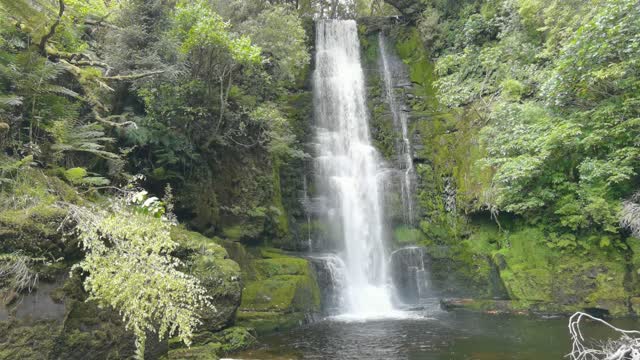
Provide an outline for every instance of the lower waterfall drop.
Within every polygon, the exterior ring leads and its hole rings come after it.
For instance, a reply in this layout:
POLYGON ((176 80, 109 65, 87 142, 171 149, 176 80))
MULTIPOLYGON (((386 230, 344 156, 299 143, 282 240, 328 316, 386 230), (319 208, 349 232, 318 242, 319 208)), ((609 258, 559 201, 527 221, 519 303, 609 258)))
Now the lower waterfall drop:
POLYGON ((384 179, 382 164, 379 154, 371 144, 365 95, 364 75, 360 60, 360 47, 356 23, 352 20, 318 20, 316 30, 316 68, 313 76, 316 131, 316 170, 319 189, 328 204, 327 221, 344 263, 344 285, 341 290, 342 299, 339 311, 342 318, 360 320, 400 316, 400 312, 393 307, 388 264, 388 255, 386 247, 381 183, 384 179))

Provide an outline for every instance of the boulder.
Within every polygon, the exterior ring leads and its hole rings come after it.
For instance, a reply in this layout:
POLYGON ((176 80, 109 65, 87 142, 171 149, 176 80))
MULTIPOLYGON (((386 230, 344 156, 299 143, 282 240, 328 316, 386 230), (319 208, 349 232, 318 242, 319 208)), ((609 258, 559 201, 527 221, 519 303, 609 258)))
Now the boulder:
POLYGON ((287 255, 280 250, 269 248, 250 249, 250 261, 244 261, 243 275, 246 275, 241 304, 239 309, 237 321, 239 325, 255 328, 258 333, 264 333, 293 327, 304 323, 320 311, 320 291, 315 274, 308 260, 287 255))

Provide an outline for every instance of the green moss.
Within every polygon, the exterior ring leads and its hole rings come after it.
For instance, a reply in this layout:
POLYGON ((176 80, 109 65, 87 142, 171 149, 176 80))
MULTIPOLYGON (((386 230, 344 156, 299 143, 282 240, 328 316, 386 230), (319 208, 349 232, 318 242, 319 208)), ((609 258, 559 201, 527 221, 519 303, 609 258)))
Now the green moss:
POLYGON ((420 244, 426 245, 427 241, 424 235, 420 230, 407 226, 401 225, 403 226, 397 226, 393 231, 393 239, 396 245, 402 246, 420 244))
POLYGON ((500 245, 501 249, 492 251, 495 261, 501 269, 500 276, 511 298, 526 303, 536 304, 538 310, 550 310, 566 313, 592 307, 606 309, 613 315, 622 315, 628 313, 627 299, 631 296, 625 289, 626 264, 623 256, 614 252, 607 253, 596 250, 583 254, 568 251, 562 252, 549 246, 549 238, 541 228, 523 226, 502 234, 495 238, 487 232, 471 237, 479 243, 484 241, 485 245, 477 245, 476 250, 485 252, 500 245))
POLYGON ((300 312, 288 313, 284 314, 279 312, 243 312, 238 313, 238 323, 254 329, 259 334, 263 334, 290 329, 303 324, 306 322, 306 317, 304 313, 300 312))
POLYGON ((241 311, 283 311, 287 312, 296 311, 318 311, 320 304, 319 288, 307 260, 299 258, 289 257, 274 249, 261 249, 261 254, 266 258, 253 261, 256 274, 255 280, 247 282, 244 289, 241 307, 241 311))
POLYGON ((254 265, 258 273, 260 278, 267 278, 279 275, 308 275, 309 271, 307 261, 303 259, 297 258, 282 257, 282 258, 267 259, 254 261, 254 265))
POLYGON ((28 359, 33 360, 44 360, 49 359, 55 344, 55 336, 60 330, 60 326, 52 321, 45 321, 39 322, 31 326, 25 326, 12 321, 4 321, 0 323, 0 360, 28 359))
POLYGON ((39 256, 45 254, 60 258, 64 253, 65 247, 62 241, 62 237, 58 229, 66 215, 66 211, 51 205, 40 204, 23 209, 11 210, 7 210, 0 212, 0 250, 8 253, 20 250, 34 256, 39 256))
POLYGON ((368 34, 360 34, 361 42, 363 67, 366 73, 367 91, 367 100, 371 115, 370 122, 370 127, 373 145, 378 149, 383 157, 388 160, 397 158, 396 148, 400 135, 394 128, 393 122, 391 120, 391 114, 385 99, 383 78, 382 80, 378 71, 379 51, 379 47, 376 33, 368 34))
POLYGON ((258 237, 263 230, 263 225, 260 223, 253 223, 249 222, 247 223, 227 226, 223 228, 222 232, 226 238, 236 241, 244 241, 248 239, 252 239, 258 237))
POLYGON ((193 345, 188 349, 177 339, 170 339, 169 344, 170 349, 165 359, 181 358, 205 359, 216 358, 231 353, 246 349, 256 343, 256 338, 249 329, 242 327, 234 326, 214 333, 210 332, 203 332, 196 334, 193 340, 193 345))
POLYGON ((63 329, 56 341, 53 358, 68 359, 86 359, 98 354, 104 354, 104 358, 124 358, 131 357, 135 351, 133 339, 133 334, 126 330, 120 318, 119 314, 107 308, 101 309, 93 302, 73 300, 67 300, 66 305, 69 310, 63 324, 63 329))
POLYGON ((261 247, 248 249, 248 259, 244 261, 243 269, 242 269, 245 280, 241 303, 237 317, 237 323, 243 326, 254 328, 260 333, 269 332, 278 329, 284 329, 299 325, 305 318, 305 314, 312 314, 320 311, 320 291, 314 274, 307 260, 290 256, 278 249, 261 247))

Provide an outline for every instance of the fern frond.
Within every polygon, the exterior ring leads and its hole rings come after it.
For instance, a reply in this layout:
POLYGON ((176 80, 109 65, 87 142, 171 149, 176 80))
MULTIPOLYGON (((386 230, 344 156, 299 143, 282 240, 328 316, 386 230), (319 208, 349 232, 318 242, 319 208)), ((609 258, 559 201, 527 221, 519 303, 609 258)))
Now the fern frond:
POLYGON ((22 102, 23 98, 19 96, 15 95, 0 95, 0 107, 3 106, 18 106, 22 105, 22 102))
POLYGON ((102 158, 114 160, 121 158, 117 154, 104 150, 105 144, 115 142, 113 138, 106 136, 101 125, 94 123, 89 124, 79 125, 73 127, 62 124, 63 128, 59 129, 55 135, 56 139, 56 143, 52 145, 52 149, 58 152, 85 152, 90 153, 102 158))

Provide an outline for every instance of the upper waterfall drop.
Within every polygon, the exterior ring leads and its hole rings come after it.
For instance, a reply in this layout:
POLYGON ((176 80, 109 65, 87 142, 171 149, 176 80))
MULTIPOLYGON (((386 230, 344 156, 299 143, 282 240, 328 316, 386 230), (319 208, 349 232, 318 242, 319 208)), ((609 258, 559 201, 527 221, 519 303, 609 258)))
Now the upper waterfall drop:
POLYGON ((411 142, 409 138, 408 119, 408 114, 403 108, 404 104, 398 99, 395 90, 398 85, 398 79, 408 83, 409 80, 403 72, 404 63, 389 51, 387 41, 382 31, 378 35, 378 44, 380 56, 380 71, 384 80, 385 94, 393 120, 394 125, 400 132, 401 138, 397 145, 399 167, 402 172, 401 191, 401 196, 404 219, 406 225, 413 225, 414 220, 413 189, 414 191, 413 180, 415 173, 411 151, 411 142))
POLYGON ((319 20, 316 25, 316 68, 313 76, 317 150, 316 167, 319 188, 327 203, 328 210, 327 219, 340 248, 345 267, 343 298, 341 310, 347 318, 365 319, 394 316, 395 311, 392 302, 392 292, 389 283, 388 258, 384 240, 385 236, 381 183, 384 177, 379 154, 371 144, 368 121, 368 112, 366 104, 364 75, 360 60, 360 47, 355 20, 319 20))

